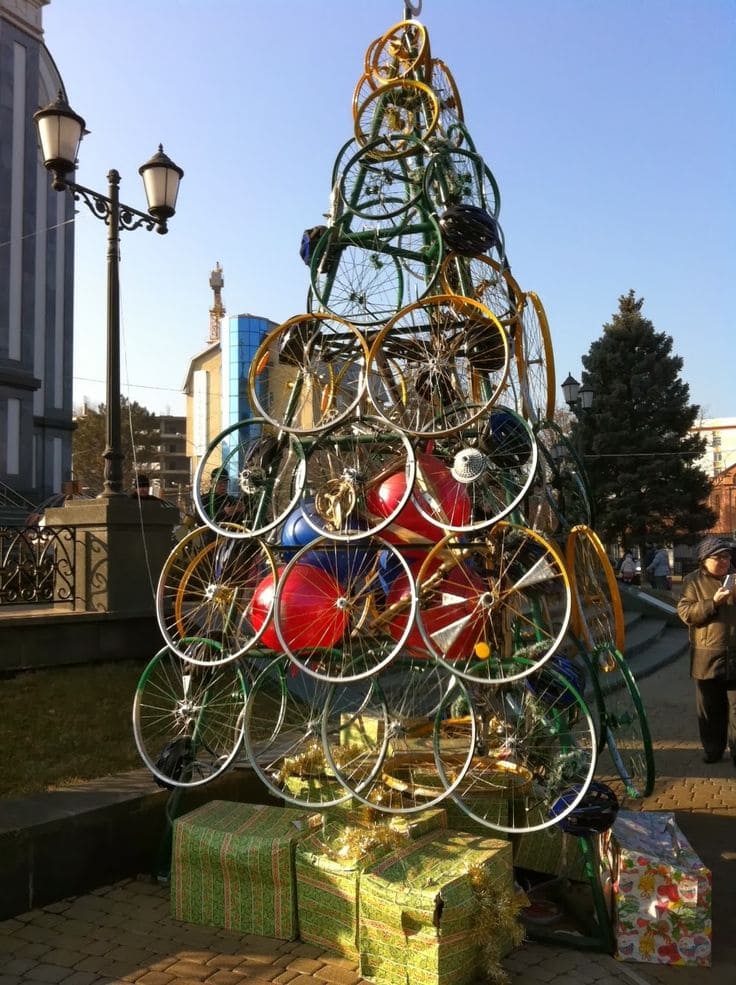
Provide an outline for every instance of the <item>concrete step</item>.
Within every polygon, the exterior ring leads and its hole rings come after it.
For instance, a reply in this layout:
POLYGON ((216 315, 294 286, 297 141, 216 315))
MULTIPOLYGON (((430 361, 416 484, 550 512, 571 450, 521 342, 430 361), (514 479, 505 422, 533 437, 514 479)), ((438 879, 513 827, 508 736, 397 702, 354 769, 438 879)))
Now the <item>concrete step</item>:
POLYGON ((631 621, 626 627, 625 646, 625 655, 629 661, 646 649, 662 636, 668 625, 666 619, 648 617, 640 613, 637 618, 631 621))
POLYGON ((638 680, 653 674, 663 666, 682 657, 689 650, 689 636, 686 627, 667 626, 659 636, 651 640, 648 645, 641 647, 631 660, 627 652, 627 661, 634 677, 638 680))

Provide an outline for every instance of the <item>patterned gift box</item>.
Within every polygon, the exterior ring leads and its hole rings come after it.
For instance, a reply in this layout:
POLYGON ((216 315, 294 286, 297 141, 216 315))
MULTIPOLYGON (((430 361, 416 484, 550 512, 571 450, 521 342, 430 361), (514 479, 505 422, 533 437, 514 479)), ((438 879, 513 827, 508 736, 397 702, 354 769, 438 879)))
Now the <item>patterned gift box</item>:
POLYGON ((300 935, 304 940, 353 957, 358 953, 358 921, 360 880, 363 870, 394 848, 398 838, 416 839, 430 832, 446 828, 446 815, 444 809, 429 810, 420 814, 394 817, 389 820, 383 815, 376 818, 376 812, 366 808, 336 820, 333 811, 326 815, 323 830, 310 836, 296 847, 296 877, 300 935), (381 838, 377 828, 388 829, 392 836, 381 838), (356 848, 352 849, 346 837, 351 831, 356 848), (361 841, 358 830, 365 830, 365 838, 361 841))
MULTIPOLYGON (((448 796, 443 802, 443 806, 447 814, 447 826, 451 829, 470 833, 487 838, 507 839, 508 835, 500 831, 496 831, 470 816, 460 808, 452 797, 448 796)), ((508 826, 508 802, 504 799, 496 797, 488 798, 470 798, 464 795, 463 799, 471 811, 480 817, 488 818, 496 823, 504 826, 508 826)))
MULTIPOLYGON (((428 835, 396 852, 365 871, 361 880, 360 917, 360 969, 362 975, 385 985, 462 985, 474 980, 483 965, 482 942, 477 923, 478 903, 469 875, 471 868, 484 867, 495 892, 513 897, 512 851, 510 843, 499 839, 478 837, 467 833, 447 831, 428 835)), ((513 945, 510 939, 500 943, 500 954, 508 953, 513 945)))
POLYGON ((699 858, 677 826, 673 814, 666 812, 620 812, 612 829, 608 849, 614 875, 615 933, 617 945, 616 957, 622 960, 665 964, 711 966, 711 873, 699 858))
POLYGON ((171 911, 177 919, 287 940, 297 937, 297 916, 294 859, 295 843, 308 835, 319 816, 301 810, 221 801, 213 801, 174 820, 171 895, 171 911))
POLYGON ((580 846, 579 838, 566 833, 557 825, 542 830, 521 834, 516 840, 514 851, 514 866, 553 876, 563 876, 575 881, 587 881, 584 858, 580 846))

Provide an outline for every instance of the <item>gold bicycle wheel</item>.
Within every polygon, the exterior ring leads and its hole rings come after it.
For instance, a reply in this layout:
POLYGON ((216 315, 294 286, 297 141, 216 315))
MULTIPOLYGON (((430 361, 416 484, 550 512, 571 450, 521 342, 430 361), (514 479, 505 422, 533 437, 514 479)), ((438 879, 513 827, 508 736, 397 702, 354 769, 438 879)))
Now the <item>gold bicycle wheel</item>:
POLYGON ((506 333, 491 311, 483 305, 467 298, 450 295, 438 295, 408 305, 400 310, 377 335, 370 349, 366 373, 368 394, 379 416, 406 433, 421 437, 448 435, 481 417, 496 400, 503 388, 508 371, 508 343, 506 333))
POLYGON ((264 543, 254 538, 248 541, 214 534, 207 528, 198 528, 181 540, 168 557, 159 579, 156 601, 157 617, 162 634, 173 651, 189 662, 210 665, 224 663, 242 655, 258 642, 266 624, 256 627, 251 620, 253 597, 256 586, 268 575, 275 575, 276 567, 270 552, 264 543), (214 641, 219 647, 192 648, 192 639, 214 641))
POLYGON ((515 351, 520 383, 522 406, 525 416, 533 423, 553 419, 555 406, 555 370, 553 348, 547 318, 540 299, 533 291, 523 295, 521 309, 521 330, 515 334, 515 351))
POLYGON ((370 154, 376 161, 397 158, 410 153, 419 141, 427 140, 436 129, 439 119, 439 100, 430 87, 423 83, 407 79, 396 79, 370 92, 354 113, 355 118, 354 131, 358 143, 364 146, 384 138, 383 143, 378 142, 370 154))
POLYGON ((461 130, 456 125, 464 120, 463 107, 459 91, 454 78, 449 68, 441 59, 433 58, 431 62, 429 84, 438 97, 440 117, 439 122, 439 128, 445 136, 452 134, 461 135, 461 130))
POLYGON ((428 651, 440 663, 464 680, 486 684, 512 681, 529 675, 546 661, 560 646, 569 626, 571 611, 571 588, 564 560, 557 547, 538 532, 504 520, 465 542, 449 536, 439 542, 426 557, 417 576, 417 624, 428 651))
POLYGON ((589 652, 601 647, 613 647, 620 652, 624 651, 625 629, 623 609, 616 576, 600 540, 596 533, 587 525, 576 525, 569 533, 566 546, 566 562, 571 582, 574 602, 572 623, 573 631, 586 645, 589 652))
POLYGON ((349 416, 360 401, 364 387, 364 370, 368 353, 368 347, 361 333, 351 324, 338 316, 324 313, 310 313, 294 316, 267 334, 256 351, 249 369, 248 382, 252 405, 272 425, 297 434, 322 431, 349 416))
POLYGON ((431 58, 429 37, 425 26, 417 21, 405 20, 396 24, 370 45, 366 52, 364 68, 374 86, 381 86, 393 80, 412 77, 427 81, 431 72, 431 58))

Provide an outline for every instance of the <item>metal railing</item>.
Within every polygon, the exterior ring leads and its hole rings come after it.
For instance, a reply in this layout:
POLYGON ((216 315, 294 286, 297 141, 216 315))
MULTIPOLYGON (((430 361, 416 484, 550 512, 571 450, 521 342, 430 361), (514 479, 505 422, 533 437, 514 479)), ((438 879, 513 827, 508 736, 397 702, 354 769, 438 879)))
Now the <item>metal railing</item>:
POLYGON ((75 529, 71 527, 26 526, 22 527, 0 526, 0 607, 37 604, 50 605, 72 602, 75 596, 75 576, 74 553, 75 529))

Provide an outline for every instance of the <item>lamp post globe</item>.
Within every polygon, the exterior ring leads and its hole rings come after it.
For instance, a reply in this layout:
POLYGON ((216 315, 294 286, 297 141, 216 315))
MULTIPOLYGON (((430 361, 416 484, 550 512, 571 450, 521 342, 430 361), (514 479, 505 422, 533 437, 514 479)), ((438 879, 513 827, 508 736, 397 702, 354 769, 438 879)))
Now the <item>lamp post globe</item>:
POLYGON ((84 119, 72 110, 60 89, 55 100, 36 112, 33 117, 38 133, 44 165, 54 176, 53 187, 57 190, 62 190, 65 186, 65 176, 76 167, 77 154, 82 137, 87 133, 84 119))

